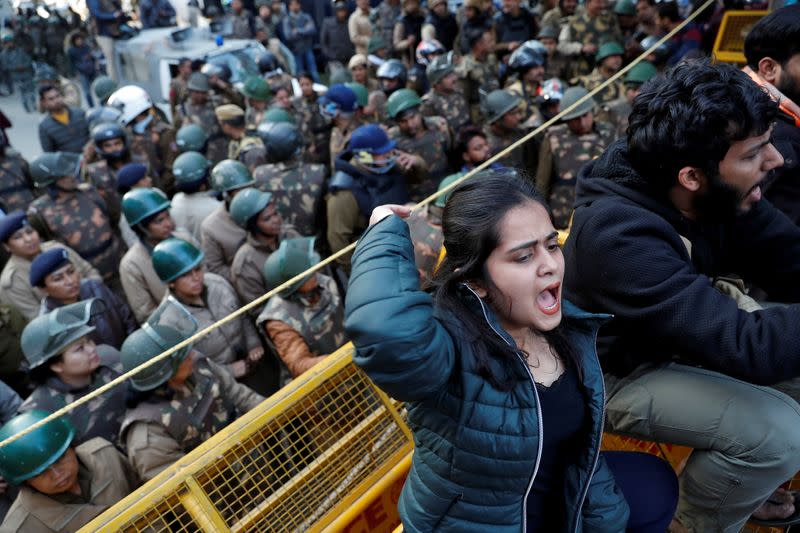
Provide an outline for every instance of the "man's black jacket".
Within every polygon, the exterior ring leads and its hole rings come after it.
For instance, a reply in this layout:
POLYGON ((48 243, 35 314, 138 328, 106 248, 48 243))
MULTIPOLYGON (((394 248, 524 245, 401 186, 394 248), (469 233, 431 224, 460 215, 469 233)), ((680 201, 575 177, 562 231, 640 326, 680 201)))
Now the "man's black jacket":
POLYGON ((800 306, 776 307, 753 313, 738 310, 735 301, 712 288, 712 277, 734 273, 768 291, 772 298, 787 302, 800 301, 800 229, 765 200, 758 203, 750 211, 725 224, 701 224, 687 219, 664 197, 653 193, 627 162, 625 139, 612 144, 602 156, 585 167, 578 179, 573 226, 564 250, 566 263, 565 281, 566 297, 587 311, 611 313, 616 317, 601 330, 598 346, 605 371, 624 376, 641 363, 667 361, 677 355, 685 362, 716 370, 754 383, 769 384, 800 375, 800 306), (691 241, 691 257, 681 238, 691 241))

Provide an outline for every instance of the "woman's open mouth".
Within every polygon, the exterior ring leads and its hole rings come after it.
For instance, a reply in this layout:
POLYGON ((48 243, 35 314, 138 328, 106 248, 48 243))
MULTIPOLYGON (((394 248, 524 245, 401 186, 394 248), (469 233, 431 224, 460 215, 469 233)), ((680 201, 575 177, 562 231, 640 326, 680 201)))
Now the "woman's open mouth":
POLYGON ((542 313, 549 315, 556 314, 560 309, 560 290, 561 282, 555 282, 547 287, 541 292, 539 294, 536 300, 537 305, 542 313))

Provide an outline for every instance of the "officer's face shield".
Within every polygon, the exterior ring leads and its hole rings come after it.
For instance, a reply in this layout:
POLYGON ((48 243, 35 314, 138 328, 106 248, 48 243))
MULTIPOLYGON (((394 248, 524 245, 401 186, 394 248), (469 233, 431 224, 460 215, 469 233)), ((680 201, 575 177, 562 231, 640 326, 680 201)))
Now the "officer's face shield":
POLYGON ((78 340, 90 334, 96 329, 94 325, 90 325, 92 318, 105 312, 107 307, 104 301, 93 298, 72 304, 66 305, 55 310, 32 321, 23 332, 21 343, 26 359, 26 366, 30 369, 35 368, 64 352, 67 348, 78 340))
MULTIPOLYGON (((195 318, 173 295, 168 295, 151 315, 142 327, 143 331, 150 337, 163 352, 195 334, 200 326, 195 318)), ((173 374, 191 351, 192 343, 171 354, 170 360, 172 367, 173 374)))
POLYGON ((360 151, 355 153, 353 157, 356 162, 373 174, 388 174, 396 165, 396 153, 394 149, 384 153, 376 154, 366 151, 360 151))

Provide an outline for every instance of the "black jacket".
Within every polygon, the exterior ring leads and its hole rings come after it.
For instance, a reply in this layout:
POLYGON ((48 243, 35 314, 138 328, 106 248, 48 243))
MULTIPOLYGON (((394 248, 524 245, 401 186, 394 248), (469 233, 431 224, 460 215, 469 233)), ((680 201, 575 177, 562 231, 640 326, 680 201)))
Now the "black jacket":
POLYGON ((785 113, 780 112, 773 133, 773 143, 784 158, 784 166, 774 170, 773 175, 765 189, 765 197, 797 224, 800 225, 800 127, 796 126, 794 119, 785 113))
POLYGON ((627 162, 625 139, 613 143, 602 156, 585 167, 578 178, 573 226, 564 250, 566 263, 565 280, 566 297, 585 310, 615 314, 615 319, 601 330, 598 346, 604 370, 623 376, 642 363, 667 361, 676 356, 686 363, 699 365, 759 384, 770 384, 800 375, 800 306, 775 307, 752 313, 739 310, 735 301, 712 288, 711 277, 734 273, 768 291, 772 298, 787 302, 800 302, 800 229, 767 201, 758 202, 751 210, 727 224, 702 224, 685 219, 669 201, 652 192, 627 162), (691 241, 691 259, 681 236, 691 241))
POLYGON ((59 151, 81 153, 89 138, 89 127, 83 110, 76 108, 68 108, 69 123, 65 125, 57 121, 49 114, 42 119, 38 128, 40 144, 43 152, 54 152, 59 151))

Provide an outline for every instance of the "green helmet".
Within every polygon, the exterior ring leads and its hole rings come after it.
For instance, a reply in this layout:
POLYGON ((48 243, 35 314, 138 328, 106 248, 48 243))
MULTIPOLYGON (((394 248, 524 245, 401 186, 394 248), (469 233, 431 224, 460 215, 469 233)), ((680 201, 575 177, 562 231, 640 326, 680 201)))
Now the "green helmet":
POLYGON ((651 63, 646 61, 642 61, 632 67, 626 74, 624 78, 624 85, 635 85, 637 86, 642 84, 654 77, 657 73, 657 68, 651 63))
POLYGON ((208 76, 201 72, 193 72, 189 77, 187 81, 187 89, 191 91, 204 92, 210 92, 211 88, 208 76))
POLYGON ((179 189, 183 185, 192 184, 207 178, 210 163, 205 156, 195 151, 187 151, 178 156, 173 163, 173 174, 175 178, 176 185, 179 189))
POLYGON ((165 193, 156 188, 135 188, 126 193, 123 197, 122 202, 122 209, 125 216, 126 220, 131 227, 140 223, 144 220, 160 212, 170 208, 171 204, 165 193))
POLYGON ((43 187, 50 185, 62 177, 77 175, 79 168, 81 156, 79 154, 68 152, 45 152, 30 162, 30 172, 36 186, 43 187))
POLYGON ((95 95, 98 100, 102 103, 106 102, 110 95, 118 89, 118 84, 109 77, 104 75, 101 75, 94 79, 90 87, 91 93, 95 95))
POLYGON ((251 76, 246 80, 242 89, 242 93, 247 97, 253 100, 266 101, 271 97, 271 92, 268 83, 262 78, 258 76, 251 76))
POLYGON ((235 223, 246 230, 251 219, 259 214, 262 210, 268 206, 272 199, 272 194, 268 192, 263 192, 254 188, 248 188, 237 194, 231 202, 229 210, 231 216, 235 223))
MULTIPOLYGON (((463 171, 458 173, 452 174, 446 177, 441 181, 437 190, 440 191, 464 175, 463 171)), ((452 191, 437 197, 434 203, 435 206, 443 208, 445 205, 447 199, 452 191)))
POLYGON ((411 89, 402 88, 392 93, 387 102, 387 111, 390 117, 394 119, 401 113, 410 109, 420 106, 422 102, 416 92, 411 89))
MULTIPOLYGON (((588 94, 588 91, 582 87, 570 87, 565 91, 560 104, 560 109, 566 109, 588 94)), ((581 117, 595 108, 596 104, 595 100, 592 98, 587 98, 577 107, 568 113, 561 117, 562 122, 581 117)))
POLYGON ((262 123, 257 129, 257 133, 263 142, 267 158, 271 162, 282 162, 290 159, 299 153, 304 144, 304 140, 300 131, 294 124, 280 122, 278 123, 262 123))
POLYGON ((617 0, 614 6, 613 10, 615 14, 627 16, 636 16, 636 9, 635 0, 617 0))
POLYGON ((48 313, 35 318, 27 324, 22 333, 20 341, 23 353, 30 369, 38 367, 60 354, 73 343, 91 333, 95 330, 95 326, 89 324, 93 315, 97 315, 105 310, 105 305, 102 300, 94 298, 60 307, 48 313))
POLYGON ((615 42, 608 42, 601 45, 598 49, 595 59, 598 64, 604 59, 608 57, 617 55, 624 56, 624 48, 619 43, 615 42))
POLYGON ((356 95, 357 101, 359 106, 363 108, 368 105, 368 90, 363 84, 355 82, 348 82, 343 84, 353 91, 356 95))
POLYGON ((196 124, 188 124, 181 127, 176 134, 176 144, 181 152, 193 151, 200 152, 204 151, 208 138, 208 137, 203 128, 196 124))
POLYGON ((246 166, 242 163, 236 160, 226 159, 214 166, 211 173, 211 180, 212 188, 219 192, 227 192, 255 185, 256 183, 246 166))
POLYGON ((157 244, 153 250, 152 255, 152 262, 155 272, 164 283, 169 283, 190 271, 199 265, 204 260, 204 253, 192 244, 184 240, 172 237, 164 240, 157 244))
MULTIPOLYGON (((5 480, 13 485, 17 485, 42 473, 61 458, 72 442, 75 433, 74 426, 63 416, 49 422, 15 441, 0 448, 0 474, 5 480)), ((20 433, 51 414, 42 410, 33 410, 14 417, 0 428, 0 442, 20 433)))
POLYGON ((515 94, 505 90, 494 90, 487 95, 481 103, 481 110, 486 118, 487 123, 491 124, 502 118, 505 114, 517 107, 521 102, 521 98, 515 94))
MULTIPOLYGON (((289 239, 281 241, 279 249, 269 256, 261 270, 269 291, 308 269, 320 261, 320 256, 314 249, 315 237, 303 237, 299 238, 289 239)), ((281 297, 288 297, 297 291, 313 274, 303 279, 280 292, 281 297)))
POLYGON ((293 124, 295 123, 295 119, 285 110, 281 108, 275 107, 270 107, 265 113, 262 119, 262 123, 279 122, 285 122, 293 124))
POLYGON ((448 53, 434 59, 426 68, 426 74, 429 84, 433 86, 443 79, 446 76, 453 72, 454 72, 454 66, 448 53))

